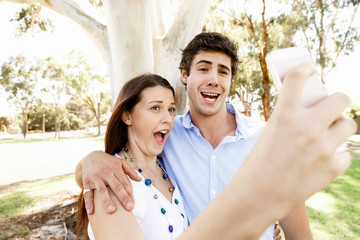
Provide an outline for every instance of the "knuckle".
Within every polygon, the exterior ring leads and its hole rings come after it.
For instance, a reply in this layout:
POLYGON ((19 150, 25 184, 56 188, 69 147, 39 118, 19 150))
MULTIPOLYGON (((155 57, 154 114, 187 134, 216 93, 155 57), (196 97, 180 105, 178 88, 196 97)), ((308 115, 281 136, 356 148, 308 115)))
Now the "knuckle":
POLYGON ((87 187, 91 185, 91 179, 89 177, 85 176, 83 179, 84 188, 85 187, 87 187))
POLYGON ((107 190, 107 188, 105 186, 101 186, 96 190, 101 194, 105 193, 107 190))
POLYGON ((117 191, 121 191, 123 188, 124 184, 118 183, 117 182, 114 186, 114 190, 117 191))

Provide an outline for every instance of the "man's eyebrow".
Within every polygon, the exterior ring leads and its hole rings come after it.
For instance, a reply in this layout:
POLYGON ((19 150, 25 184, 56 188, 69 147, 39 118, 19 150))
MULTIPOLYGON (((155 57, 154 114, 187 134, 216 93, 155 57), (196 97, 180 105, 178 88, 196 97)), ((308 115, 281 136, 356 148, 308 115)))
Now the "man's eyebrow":
POLYGON ((207 64, 212 64, 212 62, 207 60, 199 60, 196 64, 204 63, 207 64))
POLYGON ((224 68, 230 71, 231 71, 229 67, 225 65, 221 64, 218 64, 219 67, 224 68))
MULTIPOLYGON (((196 65, 202 63, 208 64, 212 65, 212 62, 207 60, 199 60, 196 64, 196 65)), ((230 71, 230 68, 227 66, 223 64, 218 64, 218 67, 223 68, 224 68, 230 71)))

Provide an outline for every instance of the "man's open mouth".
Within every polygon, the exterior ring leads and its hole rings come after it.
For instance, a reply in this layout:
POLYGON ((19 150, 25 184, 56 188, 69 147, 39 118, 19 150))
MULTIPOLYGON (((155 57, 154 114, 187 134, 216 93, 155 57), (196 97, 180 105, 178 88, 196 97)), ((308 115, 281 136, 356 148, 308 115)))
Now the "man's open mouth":
POLYGON ((205 100, 211 102, 215 102, 220 95, 221 94, 213 93, 209 93, 203 92, 201 93, 205 100))

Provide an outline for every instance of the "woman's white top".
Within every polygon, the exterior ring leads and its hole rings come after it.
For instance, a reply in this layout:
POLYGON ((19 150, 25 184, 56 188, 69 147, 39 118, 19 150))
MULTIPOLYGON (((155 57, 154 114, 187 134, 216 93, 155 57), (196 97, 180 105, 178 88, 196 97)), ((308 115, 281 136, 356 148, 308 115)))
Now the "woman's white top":
MULTIPOLYGON (((181 196, 175 181, 169 177, 171 182, 174 187, 174 190, 171 202, 155 187, 151 184, 151 186, 146 186, 144 182, 144 178, 139 172, 138 174, 142 177, 142 181, 137 182, 130 179, 133 188, 133 192, 135 200, 135 205, 132 211, 145 235, 147 240, 164 240, 177 238, 188 226, 188 222, 181 196), (173 232, 169 233, 169 224, 173 225, 173 232), (161 213, 161 208, 166 210, 165 214, 161 213), (158 195, 158 199, 154 199, 154 194, 158 195), (178 204, 174 203, 176 198, 178 200, 178 204)), ((95 240, 91 227, 89 222, 88 229, 88 235, 91 240, 95 240)))

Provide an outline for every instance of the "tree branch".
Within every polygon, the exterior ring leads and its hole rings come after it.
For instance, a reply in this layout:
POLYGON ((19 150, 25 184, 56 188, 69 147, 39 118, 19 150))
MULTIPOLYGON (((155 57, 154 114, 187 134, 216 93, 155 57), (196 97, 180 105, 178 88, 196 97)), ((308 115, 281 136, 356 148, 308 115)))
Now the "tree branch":
POLYGON ((78 24, 83 28, 91 35, 98 46, 100 46, 100 51, 106 51, 106 49, 109 49, 109 44, 107 32, 107 26, 101 23, 89 15, 74 2, 70 0, 3 0, 8 2, 22 4, 39 4, 46 7, 51 9, 58 13, 67 17, 71 19, 78 24))

